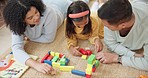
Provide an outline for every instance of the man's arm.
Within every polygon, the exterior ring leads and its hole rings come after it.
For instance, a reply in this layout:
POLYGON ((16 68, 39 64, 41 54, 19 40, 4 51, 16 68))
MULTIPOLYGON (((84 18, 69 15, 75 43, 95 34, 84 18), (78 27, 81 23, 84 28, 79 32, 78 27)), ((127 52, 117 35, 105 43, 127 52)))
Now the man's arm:
POLYGON ((124 66, 128 66, 133 67, 139 69, 148 71, 148 44, 145 44, 144 47, 144 57, 139 57, 131 56, 133 57, 122 56, 122 63, 124 66))

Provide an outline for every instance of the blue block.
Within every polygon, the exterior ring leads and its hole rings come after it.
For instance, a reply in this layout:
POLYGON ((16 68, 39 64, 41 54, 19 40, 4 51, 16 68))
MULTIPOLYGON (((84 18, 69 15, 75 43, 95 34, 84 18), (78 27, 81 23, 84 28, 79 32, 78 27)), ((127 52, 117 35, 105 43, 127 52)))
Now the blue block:
POLYGON ((51 50, 50 52, 49 50, 48 54, 50 55, 51 50))
POLYGON ((46 60, 44 60, 44 63, 46 63, 52 66, 52 61, 46 60))
POLYGON ((86 77, 86 73, 82 71, 76 70, 72 70, 71 73, 77 75, 86 77))
POLYGON ((66 64, 67 66, 70 60, 67 58, 66 59, 66 64))

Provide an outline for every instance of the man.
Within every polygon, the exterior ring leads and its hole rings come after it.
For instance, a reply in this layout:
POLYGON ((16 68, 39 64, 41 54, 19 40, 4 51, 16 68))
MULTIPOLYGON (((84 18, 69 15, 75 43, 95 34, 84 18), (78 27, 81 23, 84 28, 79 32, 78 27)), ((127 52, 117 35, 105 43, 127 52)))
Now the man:
POLYGON ((134 67, 134 68, 148 71, 148 39, 147 35, 148 31, 148 1, 146 0, 133 0, 131 3, 127 0, 108 0, 98 11, 98 15, 101 19, 105 26, 104 31, 104 41, 107 47, 112 51, 113 51, 112 53, 108 52, 101 52, 97 54, 97 59, 99 60, 103 63, 111 63, 116 62, 120 63, 124 66, 127 66, 134 67), (138 52, 139 51, 141 52, 138 52))

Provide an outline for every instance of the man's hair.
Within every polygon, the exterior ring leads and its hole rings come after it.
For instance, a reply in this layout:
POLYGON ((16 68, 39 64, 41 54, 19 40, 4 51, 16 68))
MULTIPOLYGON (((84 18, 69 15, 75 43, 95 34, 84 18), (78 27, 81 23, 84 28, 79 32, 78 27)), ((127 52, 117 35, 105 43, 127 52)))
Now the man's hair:
POLYGON ((85 26, 82 32, 82 34, 88 34, 92 32, 91 25, 90 14, 90 10, 88 6, 85 2, 81 1, 76 1, 72 3, 68 8, 67 13, 66 28, 66 36, 69 38, 73 37, 74 34, 76 34, 75 30, 75 26, 72 21, 78 22, 83 21, 81 20, 85 17, 88 17, 89 21, 87 25, 85 26), (89 10, 89 14, 83 17, 77 18, 71 18, 70 19, 69 14, 74 14, 79 13, 89 10))
POLYGON ((132 8, 130 2, 127 0, 109 0, 103 5, 102 6, 99 10, 98 8, 98 15, 101 19, 106 20, 109 24, 116 25, 120 24, 121 23, 126 22, 130 20, 131 20, 132 16, 132 8))
POLYGON ((7 27, 9 27, 11 31, 15 34, 19 35, 23 35, 25 31, 26 25, 25 21, 25 17, 28 11, 30 10, 31 6, 34 6, 39 12, 41 16, 45 9, 44 10, 45 6, 42 2, 41 0, 9 0, 9 1, 4 9, 3 14, 4 19, 6 24, 7 24, 7 27))

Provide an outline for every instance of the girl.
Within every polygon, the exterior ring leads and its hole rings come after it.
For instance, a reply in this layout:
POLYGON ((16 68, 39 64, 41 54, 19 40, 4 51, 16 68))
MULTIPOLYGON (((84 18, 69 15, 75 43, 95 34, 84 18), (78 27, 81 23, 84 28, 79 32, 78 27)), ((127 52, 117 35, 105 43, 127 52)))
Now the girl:
POLYGON ((25 64, 31 67, 32 67, 38 71, 44 73, 48 73, 52 70, 54 70, 48 64, 40 63, 30 58, 30 57, 24 49, 24 45, 23 41, 24 37, 25 36, 31 40, 32 41, 44 43, 48 43, 53 41, 55 37, 57 29, 62 23, 66 14, 67 9, 70 4, 71 3, 67 0, 57 0, 53 2, 52 0, 48 0, 48 2, 44 0, 44 3, 48 4, 48 6, 45 6, 41 0, 9 0, 9 1, 6 6, 3 13, 4 18, 7 25, 13 33, 12 34, 12 49, 14 57, 16 60, 23 64, 25 64))
POLYGON ((100 20, 100 18, 99 20, 96 13, 94 16, 90 16, 90 10, 87 4, 82 1, 76 1, 74 2, 68 7, 66 23, 65 22, 66 26, 66 35, 68 44, 68 48, 70 49, 73 54, 74 55, 78 56, 82 54, 78 51, 79 46, 78 48, 77 43, 77 39, 88 39, 91 43, 95 45, 96 52, 97 51, 101 51, 103 48, 102 42, 101 42, 100 38, 103 38, 103 25, 100 20))

